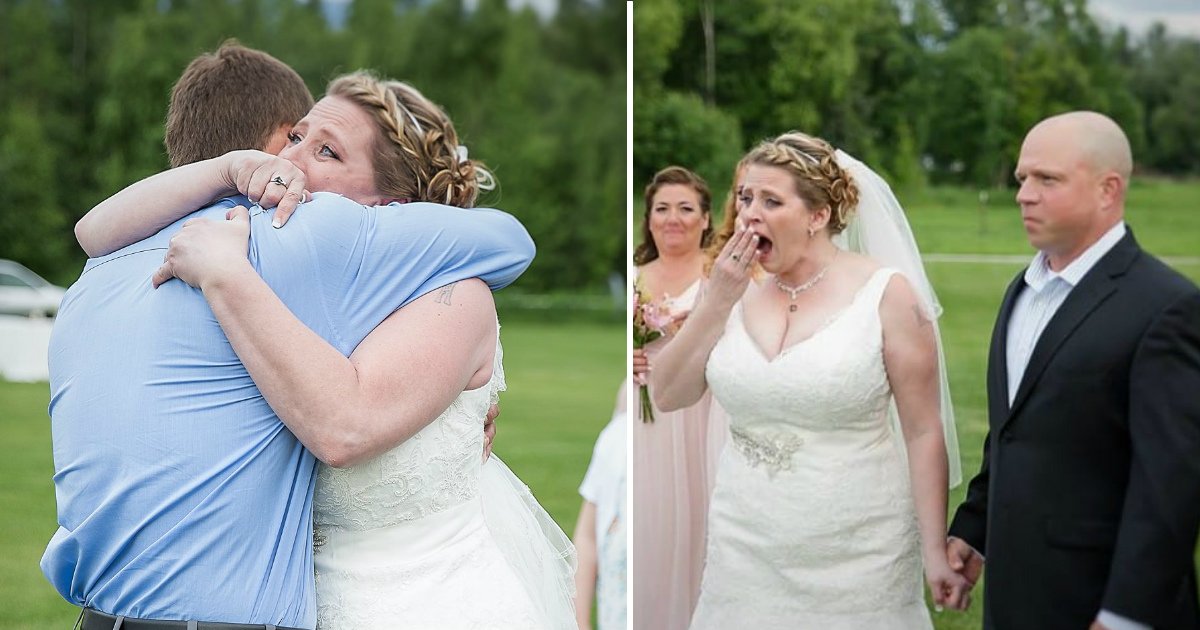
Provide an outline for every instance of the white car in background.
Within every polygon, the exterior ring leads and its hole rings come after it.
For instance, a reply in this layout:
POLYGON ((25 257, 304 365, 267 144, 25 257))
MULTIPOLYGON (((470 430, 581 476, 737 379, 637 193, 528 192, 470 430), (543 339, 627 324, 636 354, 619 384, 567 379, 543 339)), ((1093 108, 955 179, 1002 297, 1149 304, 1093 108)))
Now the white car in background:
POLYGON ((0 315, 13 315, 33 317, 52 316, 56 314, 66 289, 52 284, 22 265, 13 261, 0 259, 0 315))

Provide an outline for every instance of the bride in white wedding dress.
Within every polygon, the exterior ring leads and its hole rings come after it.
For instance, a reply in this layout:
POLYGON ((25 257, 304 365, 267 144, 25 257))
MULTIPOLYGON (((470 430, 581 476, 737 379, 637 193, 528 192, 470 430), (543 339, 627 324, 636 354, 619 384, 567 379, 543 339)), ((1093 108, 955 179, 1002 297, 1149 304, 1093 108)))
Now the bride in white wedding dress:
POLYGON ((573 627, 573 613, 568 597, 573 581, 571 543, 518 480, 495 455, 481 464, 484 416, 505 386, 499 341, 488 383, 463 392, 438 418, 404 443, 369 461, 347 468, 320 467, 314 504, 314 554, 318 608, 318 628, 332 630, 374 627, 512 629, 573 627))
MULTIPOLYGON (((524 228, 511 238, 475 239, 487 210, 454 212, 474 207, 481 186, 495 182, 481 163, 468 158, 446 113, 411 86, 357 71, 331 81, 328 92, 296 126, 283 126, 279 158, 256 151, 239 151, 174 169, 128 187, 93 210, 91 223, 80 223, 101 244, 129 245, 221 196, 242 193, 255 200, 253 230, 337 272, 275 293, 259 270, 287 263, 261 258, 251 239, 251 214, 239 205, 220 222, 194 218, 172 236, 158 281, 175 276, 201 291, 253 383, 245 396, 261 396, 290 432, 308 449, 291 451, 304 465, 319 466, 313 505, 318 627, 328 630, 372 628, 527 630, 574 628, 574 550, 569 540, 520 481, 494 456, 482 463, 485 416, 504 383, 495 306, 485 277, 499 285, 510 283, 533 255, 524 228), (262 208, 300 199, 303 191, 338 194, 352 201, 327 203, 321 222, 277 227, 262 208)), ((307 532, 307 518, 288 531, 307 532)), ((308 612, 307 600, 286 603, 308 612)), ((283 560, 307 564, 308 555, 283 560)))
POLYGON ((722 628, 923 629, 932 627, 921 588, 922 567, 936 605, 968 586, 947 564, 945 552, 946 495, 950 477, 959 478, 952 420, 940 364, 935 300, 920 265, 907 225, 887 186, 871 171, 822 140, 793 132, 757 146, 738 165, 736 216, 726 217, 725 241, 700 301, 676 338, 661 352, 652 385, 658 404, 666 409, 687 405, 709 388, 730 416, 730 440, 720 462, 709 517, 709 538, 700 598, 690 626, 695 629, 722 628), (890 267, 850 249, 882 253, 890 267), (885 214, 881 199, 890 200, 893 211, 885 214), (947 444, 955 464, 948 467, 947 444), (899 420, 889 417, 893 402, 899 420))

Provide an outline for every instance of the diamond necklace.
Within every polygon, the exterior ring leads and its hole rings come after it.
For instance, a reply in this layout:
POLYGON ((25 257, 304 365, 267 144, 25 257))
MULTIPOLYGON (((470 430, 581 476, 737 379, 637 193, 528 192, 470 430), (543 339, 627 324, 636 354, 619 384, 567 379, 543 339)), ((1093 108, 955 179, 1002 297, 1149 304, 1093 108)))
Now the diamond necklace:
MULTIPOLYGON (((782 291, 789 294, 791 301, 795 301, 799 294, 810 289, 822 280, 830 266, 837 256, 837 250, 835 250, 834 256, 817 272, 807 281, 799 285, 793 287, 784 283, 776 275, 775 282, 776 286, 782 291)), ((798 307, 794 304, 789 305, 789 312, 795 312, 798 307)))

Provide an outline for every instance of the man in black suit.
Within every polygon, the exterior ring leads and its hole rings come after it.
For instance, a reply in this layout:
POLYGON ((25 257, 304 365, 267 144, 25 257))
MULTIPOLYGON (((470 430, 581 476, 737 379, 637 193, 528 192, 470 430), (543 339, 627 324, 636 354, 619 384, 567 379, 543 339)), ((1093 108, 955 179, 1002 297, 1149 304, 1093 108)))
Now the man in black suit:
POLYGON ((1020 187, 1017 197, 1029 241, 1039 251, 1030 266, 1008 286, 993 332, 987 376, 990 421, 982 465, 952 523, 947 548, 950 563, 974 583, 987 563, 983 627, 994 630, 1200 628, 1200 609, 1193 556, 1200 527, 1200 290, 1191 282, 1142 250, 1123 221, 1125 197, 1133 165, 1126 134, 1110 119, 1094 112, 1072 112, 1043 120, 1025 137, 1016 171, 1020 187))

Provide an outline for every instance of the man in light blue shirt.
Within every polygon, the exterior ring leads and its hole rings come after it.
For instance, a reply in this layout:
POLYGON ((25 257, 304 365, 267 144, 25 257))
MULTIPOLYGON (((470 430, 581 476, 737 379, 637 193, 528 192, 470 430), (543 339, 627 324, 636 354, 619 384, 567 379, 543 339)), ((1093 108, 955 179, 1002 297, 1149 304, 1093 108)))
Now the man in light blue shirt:
MULTIPOLYGON (((43 570, 60 593, 72 603, 117 615, 154 619, 198 619, 311 627, 314 623, 310 505, 316 460, 277 419, 233 351, 200 291, 174 281, 154 291, 149 281, 181 220, 152 237, 89 263, 63 300, 50 345, 51 401, 59 527, 42 560, 43 570)), ((419 204, 367 208, 332 194, 319 193, 280 230, 270 228, 270 212, 259 212, 251 221, 250 262, 298 319, 346 355, 392 311, 429 290, 463 279, 480 277, 495 290, 512 282, 532 261, 532 243, 519 223, 505 213, 419 204)), ((228 200, 192 215, 220 219, 236 202, 228 200)))
MULTIPOLYGON (((178 221, 145 240, 89 262, 64 299, 50 344, 51 402, 59 527, 42 558, 42 570, 64 598, 80 606, 118 617, 311 627, 315 625, 310 509, 317 462, 272 412, 232 349, 201 292, 177 281, 154 290, 149 279, 162 262, 169 240, 187 218, 224 219, 227 209, 250 203, 243 197, 224 200, 178 221)), ((496 289, 511 283, 532 261, 533 245, 522 225, 505 213, 416 203, 367 208, 337 195, 319 193, 281 229, 272 229, 270 211, 252 216, 248 259, 252 265, 296 317, 346 356, 391 312, 432 289, 476 276, 496 289)))

